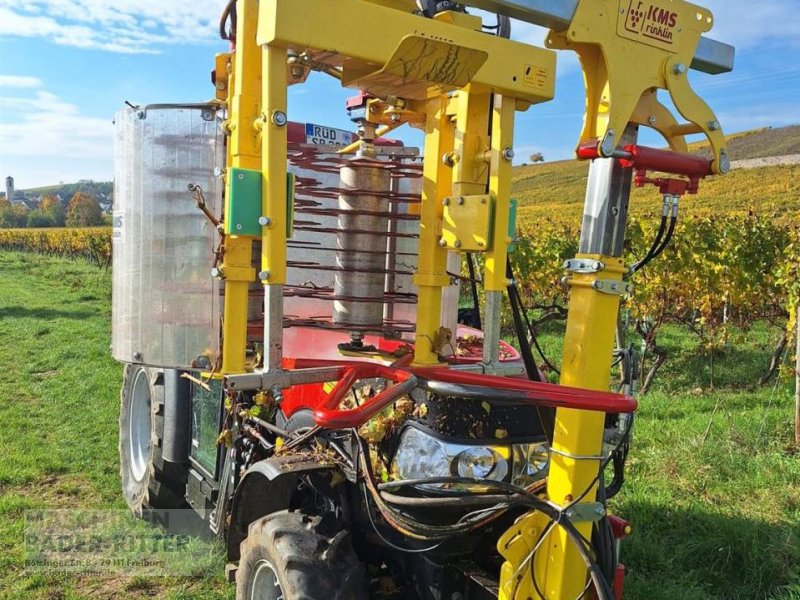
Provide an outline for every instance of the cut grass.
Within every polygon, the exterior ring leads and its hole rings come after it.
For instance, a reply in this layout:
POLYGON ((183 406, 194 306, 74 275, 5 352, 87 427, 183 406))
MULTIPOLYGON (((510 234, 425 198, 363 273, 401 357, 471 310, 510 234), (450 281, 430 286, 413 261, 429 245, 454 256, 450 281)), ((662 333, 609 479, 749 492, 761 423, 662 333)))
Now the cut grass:
POLYGON ((222 581, 223 554, 219 552, 219 567, 205 579, 180 580, 160 577, 141 581, 135 578, 44 576, 39 574, 25 575, 23 561, 24 510, 40 508, 125 508, 118 477, 117 426, 121 367, 110 357, 110 273, 84 263, 33 255, 0 252, 0 362, 4 371, 0 381, 0 554, 0 599, 84 599, 127 598, 208 599, 233 598, 233 590, 222 581))
MULTIPOLYGON (((692 333, 667 327, 659 339, 671 355, 652 393, 641 399, 626 486, 613 504, 616 512, 634 523, 634 533, 623 545, 623 560, 631 571, 626 581, 625 600, 800 600, 800 458, 792 446, 792 389, 785 384, 763 389, 752 386, 766 366, 775 332, 760 324, 735 336, 735 343, 716 355, 713 392, 709 356, 698 350, 692 333)), ((36 508, 123 508, 118 482, 117 415, 121 369, 110 357, 110 274, 82 263, 17 253, 0 253, 0 360, 4 368, 0 384, 0 568, 0 598, 43 599, 165 598, 173 600, 214 600, 234 598, 233 589, 221 580, 224 557, 219 552, 219 569, 207 579, 144 578, 102 578, 30 575, 24 572, 22 541, 25 510, 36 508)), ((545 351, 558 361, 560 350, 559 324, 549 326, 542 339, 545 351)))

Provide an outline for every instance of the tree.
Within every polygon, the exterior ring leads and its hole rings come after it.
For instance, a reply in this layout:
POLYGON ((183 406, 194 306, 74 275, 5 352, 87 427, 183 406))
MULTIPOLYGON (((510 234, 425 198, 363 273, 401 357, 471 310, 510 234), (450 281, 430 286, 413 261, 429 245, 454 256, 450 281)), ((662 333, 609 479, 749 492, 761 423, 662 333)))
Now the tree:
POLYGON ((7 202, 0 203, 0 228, 18 228, 25 227, 27 223, 27 210, 21 206, 14 206, 7 202))
POLYGON ((77 192, 71 197, 67 210, 66 221, 66 225, 70 227, 85 227, 102 225, 103 221, 101 207, 95 198, 83 192, 77 192))
POLYGON ((531 163, 545 162, 545 159, 542 153, 538 152, 537 152, 530 155, 529 159, 531 163))
POLYGON ((42 228, 53 227, 56 225, 51 215, 40 209, 29 211, 27 218, 27 228, 42 228))
POLYGON ((66 220, 66 213, 62 204, 55 196, 49 195, 43 197, 39 209, 42 214, 49 218, 53 223, 49 226, 60 227, 64 227, 66 220))

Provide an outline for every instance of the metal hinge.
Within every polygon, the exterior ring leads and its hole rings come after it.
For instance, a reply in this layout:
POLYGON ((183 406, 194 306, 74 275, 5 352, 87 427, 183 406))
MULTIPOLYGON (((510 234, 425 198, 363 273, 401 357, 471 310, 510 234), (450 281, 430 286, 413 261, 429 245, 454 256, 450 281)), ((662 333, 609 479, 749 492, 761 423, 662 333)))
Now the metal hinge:
POLYGON ((589 259, 576 259, 566 260, 563 266, 564 269, 573 273, 588 274, 597 273, 605 269, 605 264, 599 260, 589 259))
POLYGON ((592 283, 592 288, 599 292, 613 295, 626 296, 631 294, 633 290, 633 286, 628 282, 617 280, 598 280, 592 283))
POLYGON ((572 523, 583 522, 594 522, 598 521, 605 516, 606 512, 605 508, 602 503, 596 502, 592 503, 580 503, 570 507, 564 514, 572 523))

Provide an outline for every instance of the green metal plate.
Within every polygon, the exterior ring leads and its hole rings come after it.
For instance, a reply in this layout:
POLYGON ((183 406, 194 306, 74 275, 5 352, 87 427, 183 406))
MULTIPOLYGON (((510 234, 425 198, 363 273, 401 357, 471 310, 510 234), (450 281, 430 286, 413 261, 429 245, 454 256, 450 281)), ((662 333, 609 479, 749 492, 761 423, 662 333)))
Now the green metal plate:
POLYGON ((262 173, 258 170, 232 168, 230 175, 231 179, 230 194, 228 205, 228 212, 225 225, 226 233, 230 235, 261 237, 262 233, 262 227, 259 223, 262 207, 262 173))
MULTIPOLYGON (((512 240, 516 240, 517 230, 517 217, 518 201, 515 199, 510 199, 509 214, 509 224, 508 235, 512 240)), ((513 252, 515 248, 515 244, 512 242, 508 248, 508 252, 513 252)))

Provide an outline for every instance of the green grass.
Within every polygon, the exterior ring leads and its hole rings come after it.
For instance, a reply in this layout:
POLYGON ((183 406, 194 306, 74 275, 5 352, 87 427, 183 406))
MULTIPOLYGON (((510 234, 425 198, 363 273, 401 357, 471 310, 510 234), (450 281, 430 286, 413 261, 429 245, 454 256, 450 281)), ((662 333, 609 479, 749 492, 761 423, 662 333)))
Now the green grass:
MULTIPOLYGON (((792 446, 793 399, 790 384, 761 388, 754 386, 766 365, 776 331, 758 323, 748 331, 735 333, 732 343, 714 356, 713 390, 710 355, 699 349, 693 333, 666 327, 658 339, 671 355, 652 393, 641 399, 626 487, 613 504, 616 512, 634 523, 634 534, 623 545, 623 560, 631 571, 626 581, 625 600, 800 600, 800 456, 792 446)), ((0 360, 3 366, 0 388, 0 598, 29 599, 167 598, 173 600, 218 600, 233 598, 233 589, 221 581, 223 557, 219 556, 219 569, 207 579, 57 577, 25 574, 22 563, 23 510, 35 508, 123 508, 118 482, 117 409, 121 369, 110 357, 110 274, 82 263, 14 253, 0 253, 0 360)), ((560 324, 552 324, 543 335, 544 349, 557 360, 560 353, 560 324)))
POLYGON ((219 567, 205 579, 64 577, 24 574, 23 547, 24 510, 40 508, 102 508, 125 509, 118 478, 117 427, 121 367, 110 357, 110 273, 85 263, 2 251, 0 261, 0 419, 0 598, 64 600, 116 598, 219 599, 233 597, 233 590, 221 581, 223 555, 219 555, 219 567))

